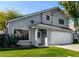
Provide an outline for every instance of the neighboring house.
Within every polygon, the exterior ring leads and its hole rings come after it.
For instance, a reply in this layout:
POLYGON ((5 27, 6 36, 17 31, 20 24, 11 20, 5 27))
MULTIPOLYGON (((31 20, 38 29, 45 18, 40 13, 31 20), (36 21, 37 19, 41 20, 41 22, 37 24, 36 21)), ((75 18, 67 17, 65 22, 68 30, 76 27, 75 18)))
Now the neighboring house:
POLYGON ((19 36, 20 38, 19 42, 16 44, 23 45, 31 45, 31 44, 35 46, 45 45, 46 46, 56 44, 69 44, 73 42, 73 34, 71 29, 69 29, 69 20, 65 18, 63 13, 61 12, 62 10, 58 7, 54 7, 56 8, 52 8, 38 12, 30 14, 27 15, 19 18, 17 18, 13 20, 8 21, 7 29, 9 34, 11 34, 11 33, 19 36))

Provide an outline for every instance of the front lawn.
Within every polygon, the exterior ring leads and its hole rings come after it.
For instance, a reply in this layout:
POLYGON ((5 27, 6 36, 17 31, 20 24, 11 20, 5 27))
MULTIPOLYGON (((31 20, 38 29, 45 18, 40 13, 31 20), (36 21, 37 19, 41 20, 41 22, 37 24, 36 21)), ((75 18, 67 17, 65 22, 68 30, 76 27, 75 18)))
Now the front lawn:
POLYGON ((10 56, 11 57, 38 57, 36 56, 43 57, 58 57, 63 56, 61 57, 66 56, 79 56, 79 52, 71 51, 66 49, 55 47, 51 47, 49 48, 38 48, 28 49, 24 49, 20 48, 22 49, 18 48, 10 48, 4 49, 0 49, 0 57, 5 56, 6 57, 10 56))

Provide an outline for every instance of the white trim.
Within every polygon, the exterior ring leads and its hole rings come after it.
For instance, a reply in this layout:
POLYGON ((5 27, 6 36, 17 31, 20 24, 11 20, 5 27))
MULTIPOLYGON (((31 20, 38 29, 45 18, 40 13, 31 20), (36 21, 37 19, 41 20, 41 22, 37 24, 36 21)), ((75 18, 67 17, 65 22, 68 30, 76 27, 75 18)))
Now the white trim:
POLYGON ((38 37, 37 36, 38 32, 38 28, 35 28, 35 46, 38 46, 38 37))
POLYGON ((34 28, 36 27, 44 29, 49 29, 53 30, 54 29, 66 31, 70 32, 74 32, 73 31, 66 29, 58 27, 47 25, 43 24, 39 24, 30 28, 34 28))
POLYGON ((45 46, 48 46, 48 38, 49 37, 45 38, 45 46))
MULTIPOLYGON (((29 40, 26 41, 28 41, 32 40, 30 38, 30 29, 21 29, 24 30, 29 30, 29 40)), ((18 28, 14 28, 13 31, 12 35, 13 33, 14 35, 14 29, 20 29, 18 28)))

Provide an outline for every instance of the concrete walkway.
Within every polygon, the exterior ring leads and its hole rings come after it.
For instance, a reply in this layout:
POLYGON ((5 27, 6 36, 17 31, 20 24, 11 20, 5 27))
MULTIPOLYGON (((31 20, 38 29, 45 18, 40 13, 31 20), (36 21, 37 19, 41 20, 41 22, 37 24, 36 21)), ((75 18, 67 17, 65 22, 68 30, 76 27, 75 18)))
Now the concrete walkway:
POLYGON ((75 51, 79 52, 79 44, 71 44, 69 45, 55 45, 55 47, 63 48, 75 51))

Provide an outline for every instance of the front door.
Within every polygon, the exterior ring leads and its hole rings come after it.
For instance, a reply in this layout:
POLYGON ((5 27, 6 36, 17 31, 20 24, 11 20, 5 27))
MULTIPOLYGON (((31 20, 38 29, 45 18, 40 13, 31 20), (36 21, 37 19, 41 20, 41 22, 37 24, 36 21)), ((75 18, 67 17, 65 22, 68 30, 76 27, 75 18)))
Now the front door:
POLYGON ((45 44, 45 40, 47 37, 47 30, 43 29, 42 32, 42 44, 44 45, 45 44))
POLYGON ((41 45, 42 44, 41 39, 42 39, 41 35, 42 37, 41 32, 39 29, 38 33, 37 37, 38 35, 38 44, 41 45))
POLYGON ((45 38, 47 38, 47 30, 43 29, 39 29, 37 34, 38 40, 38 44, 40 45, 44 45, 45 43, 45 38))

